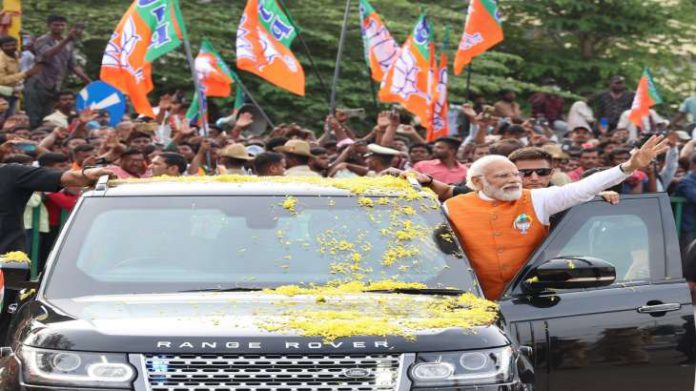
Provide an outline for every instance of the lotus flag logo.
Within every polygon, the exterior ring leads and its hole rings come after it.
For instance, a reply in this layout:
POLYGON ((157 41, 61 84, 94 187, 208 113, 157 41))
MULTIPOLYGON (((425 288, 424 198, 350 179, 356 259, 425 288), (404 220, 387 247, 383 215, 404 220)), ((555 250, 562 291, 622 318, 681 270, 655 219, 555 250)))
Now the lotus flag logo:
POLYGON ((130 64, 130 58, 134 51, 138 42, 142 41, 142 37, 137 34, 135 24, 131 16, 129 17, 123 29, 122 34, 114 33, 106 48, 103 59, 102 66, 124 69, 134 77, 138 83, 143 82, 143 72, 142 68, 136 69, 130 64))

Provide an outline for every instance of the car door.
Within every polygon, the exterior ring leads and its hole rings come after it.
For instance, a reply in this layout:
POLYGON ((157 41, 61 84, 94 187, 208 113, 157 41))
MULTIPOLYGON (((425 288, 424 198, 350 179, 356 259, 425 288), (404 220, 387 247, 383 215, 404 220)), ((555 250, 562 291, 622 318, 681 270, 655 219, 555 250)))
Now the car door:
POLYGON ((536 389, 569 391, 580 390, 607 391, 612 390, 652 391, 693 390, 696 341, 694 327, 694 314, 688 287, 681 275, 681 263, 675 229, 667 197, 654 194, 624 198, 616 207, 599 200, 572 208, 532 256, 528 263, 509 286, 501 301, 501 310, 510 325, 512 335, 520 344, 532 347, 536 375, 536 389), (596 257, 612 263, 616 270, 616 280, 612 285, 599 288, 549 291, 533 294, 524 291, 523 282, 526 275, 537 266, 553 258, 562 256, 596 257))

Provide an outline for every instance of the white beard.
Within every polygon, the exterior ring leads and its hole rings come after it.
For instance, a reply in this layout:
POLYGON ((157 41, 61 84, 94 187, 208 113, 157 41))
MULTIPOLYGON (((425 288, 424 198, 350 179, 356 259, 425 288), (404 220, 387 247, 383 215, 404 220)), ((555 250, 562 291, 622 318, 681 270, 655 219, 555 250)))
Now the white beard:
POLYGON ((497 200, 506 202, 518 200, 522 195, 522 186, 518 184, 519 185, 507 185, 502 188, 498 188, 493 186, 484 179, 482 177, 483 181, 483 193, 489 197, 497 200))

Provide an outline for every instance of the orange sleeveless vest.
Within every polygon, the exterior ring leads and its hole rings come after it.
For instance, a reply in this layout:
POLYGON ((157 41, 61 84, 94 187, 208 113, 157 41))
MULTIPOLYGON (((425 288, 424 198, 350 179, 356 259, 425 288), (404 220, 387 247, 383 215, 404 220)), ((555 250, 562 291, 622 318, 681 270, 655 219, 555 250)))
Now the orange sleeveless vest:
POLYGON ((541 223, 537 217, 531 201, 531 192, 524 189, 521 198, 512 202, 482 200, 476 192, 470 193, 452 198, 445 202, 450 219, 481 285, 487 300, 498 300, 506 286, 526 262, 529 256, 544 239, 549 229, 541 223))

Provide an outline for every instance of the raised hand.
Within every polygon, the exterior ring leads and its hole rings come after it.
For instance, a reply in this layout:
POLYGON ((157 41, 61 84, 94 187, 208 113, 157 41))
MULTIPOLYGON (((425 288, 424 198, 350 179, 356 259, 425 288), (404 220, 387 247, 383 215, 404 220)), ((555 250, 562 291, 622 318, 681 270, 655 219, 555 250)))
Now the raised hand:
POLYGON ((245 112, 240 115, 235 124, 238 127, 244 129, 251 125, 253 122, 253 116, 250 112, 245 112))
POLYGON ((378 114, 377 120, 377 124, 378 128, 382 129, 386 129, 389 126, 390 122, 390 112, 388 111, 383 111, 378 114))
POLYGON ((169 94, 165 94, 160 97, 159 104, 159 109, 163 112, 169 110, 172 106, 173 97, 169 94))
POLYGON ((460 111, 471 121, 472 121, 477 117, 477 113, 476 112, 471 104, 463 104, 461 107, 460 111))
POLYGON ((652 135, 643 145, 640 149, 634 149, 631 153, 631 157, 629 161, 622 164, 623 172, 631 172, 637 169, 648 166, 657 156, 666 152, 669 148, 669 141, 663 136, 658 136, 652 135))
POLYGON ((94 120, 99 117, 99 115, 97 111, 91 108, 86 108, 79 113, 79 121, 84 124, 93 120, 94 120))

